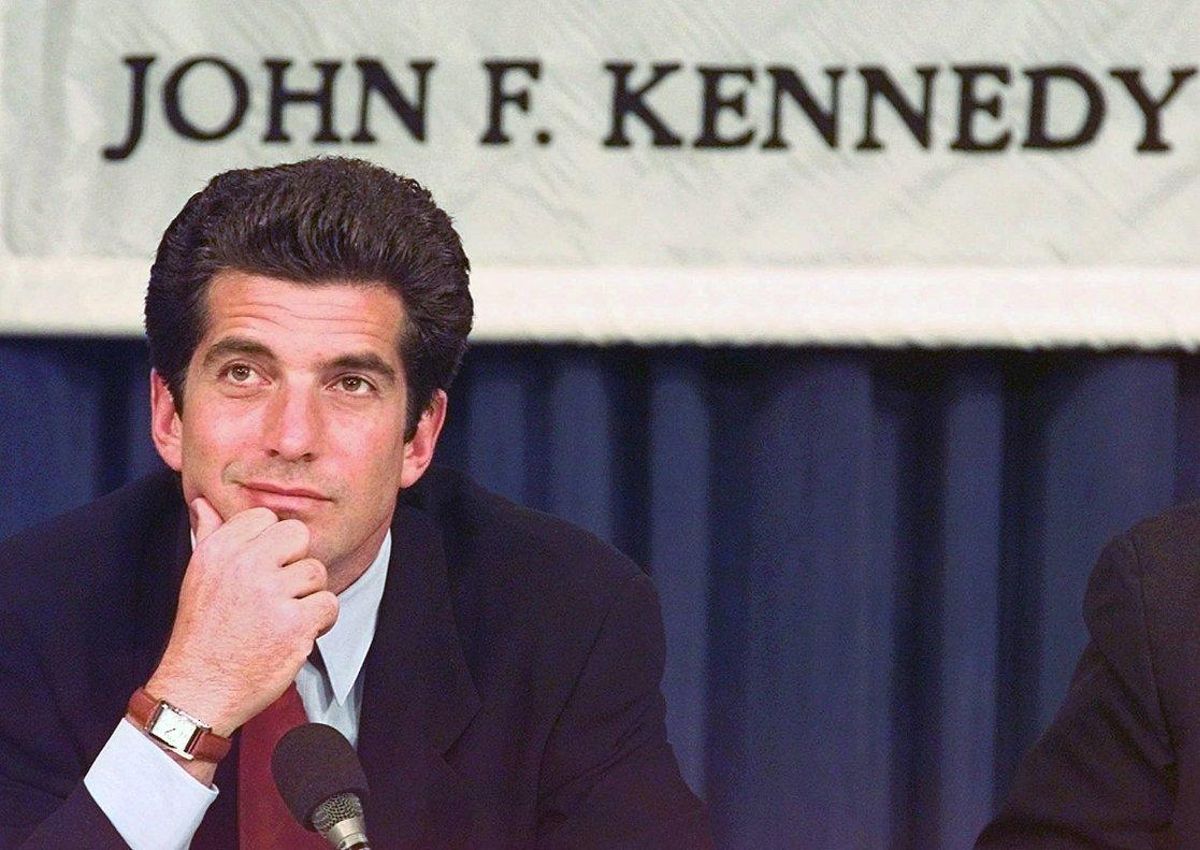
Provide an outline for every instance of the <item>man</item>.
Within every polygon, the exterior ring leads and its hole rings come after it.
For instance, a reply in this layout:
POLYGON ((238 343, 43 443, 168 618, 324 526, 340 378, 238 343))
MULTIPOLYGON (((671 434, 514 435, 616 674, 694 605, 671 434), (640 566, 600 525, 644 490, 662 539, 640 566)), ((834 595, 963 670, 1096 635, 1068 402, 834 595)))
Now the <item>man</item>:
POLYGON ((623 557, 583 532, 484 492, 462 477, 429 468, 472 319, 467 259, 449 219, 417 183, 360 161, 331 158, 220 175, 190 200, 162 237, 146 301, 153 441, 169 469, 0 545, 0 847, 291 847, 308 836, 285 833, 265 763, 284 727, 307 719, 335 725, 356 745, 371 788, 366 820, 375 847, 693 847, 709 845, 703 808, 682 782, 665 735, 659 680, 664 652, 657 603, 647 579, 623 557))
POLYGON ((1175 508, 1138 526, 1106 547, 1090 580, 1083 607, 1090 640, 1079 662, 1066 698, 1051 726, 1023 761, 1005 805, 977 841, 977 848, 1185 848, 1200 846, 1200 503, 1175 508))

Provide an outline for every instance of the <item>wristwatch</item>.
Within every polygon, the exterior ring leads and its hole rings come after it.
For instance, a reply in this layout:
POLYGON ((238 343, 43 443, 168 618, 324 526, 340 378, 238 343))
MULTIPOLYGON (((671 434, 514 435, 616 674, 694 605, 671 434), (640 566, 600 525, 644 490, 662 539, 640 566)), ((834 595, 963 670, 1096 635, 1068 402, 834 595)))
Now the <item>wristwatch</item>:
POLYGON ((216 763, 227 754, 231 746, 230 739, 213 732, 210 727, 164 700, 154 698, 143 688, 138 688, 130 698, 127 709, 127 716, 153 740, 165 749, 185 759, 216 763))

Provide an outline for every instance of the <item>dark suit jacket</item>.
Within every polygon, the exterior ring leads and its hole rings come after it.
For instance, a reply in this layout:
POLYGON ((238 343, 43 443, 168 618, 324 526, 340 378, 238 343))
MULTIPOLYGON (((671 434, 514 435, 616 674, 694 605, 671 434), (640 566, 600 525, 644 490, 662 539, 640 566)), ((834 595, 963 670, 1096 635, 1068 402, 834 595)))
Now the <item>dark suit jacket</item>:
POLYGON ((1200 848, 1200 507, 1199 503, 1177 508, 1139 525, 1107 546, 1090 580, 1083 611, 1091 639, 1078 665, 1065 700, 1050 728, 1024 759, 1007 802, 979 839, 978 848, 1200 848))
MULTIPOLYGON (((393 551, 376 634, 366 662, 359 751, 372 791, 366 814, 375 847, 709 847, 705 810, 682 781, 665 735, 664 706, 659 687, 664 652, 660 616, 652 585, 632 563, 590 535, 553 518, 515 506, 448 471, 434 469, 399 501, 393 526, 393 551)), ((82 785, 82 777, 122 716, 129 694, 149 677, 169 635, 180 581, 189 556, 187 518, 176 475, 162 472, 0 545, 0 803, 0 847, 124 847, 123 842, 82 785)), ((236 848, 236 737, 234 751, 220 764, 215 784, 222 789, 191 844, 197 850, 236 848)))

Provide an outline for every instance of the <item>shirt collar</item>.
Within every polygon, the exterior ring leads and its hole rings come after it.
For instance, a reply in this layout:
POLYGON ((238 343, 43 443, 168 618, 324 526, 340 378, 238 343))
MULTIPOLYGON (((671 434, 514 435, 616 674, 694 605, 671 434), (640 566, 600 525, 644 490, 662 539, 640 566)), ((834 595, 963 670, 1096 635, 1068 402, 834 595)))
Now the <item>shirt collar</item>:
POLYGON ((316 640, 334 697, 339 704, 344 704, 355 685, 374 637, 379 608, 386 582, 393 538, 389 529, 374 560, 363 574, 339 595, 339 614, 334 626, 316 640))

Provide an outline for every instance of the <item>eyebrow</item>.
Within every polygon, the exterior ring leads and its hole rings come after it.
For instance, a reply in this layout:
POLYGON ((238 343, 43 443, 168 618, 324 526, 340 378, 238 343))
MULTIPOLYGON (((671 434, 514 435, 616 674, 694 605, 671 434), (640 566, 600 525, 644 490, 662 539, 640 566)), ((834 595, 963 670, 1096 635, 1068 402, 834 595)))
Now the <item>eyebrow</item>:
POLYGON ((322 371, 347 370, 370 373, 390 384, 395 384, 397 375, 396 370, 378 355, 371 352, 348 354, 339 356, 322 364, 322 371))
MULTIPOLYGON (((342 354, 318 365, 321 372, 347 370, 367 372, 390 384, 395 384, 397 379, 397 370, 377 354, 372 352, 342 354)), ((205 368, 212 367, 218 361, 230 356, 242 356, 253 357, 273 362, 277 360, 276 356, 270 348, 260 342, 244 337, 233 336, 223 338, 212 345, 205 354, 203 364, 205 368)))
POLYGON ((204 355, 203 365, 206 369, 212 366, 218 361, 232 355, 250 356, 273 361, 277 359, 271 349, 259 342, 243 337, 232 336, 224 338, 213 344, 204 355))

